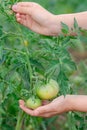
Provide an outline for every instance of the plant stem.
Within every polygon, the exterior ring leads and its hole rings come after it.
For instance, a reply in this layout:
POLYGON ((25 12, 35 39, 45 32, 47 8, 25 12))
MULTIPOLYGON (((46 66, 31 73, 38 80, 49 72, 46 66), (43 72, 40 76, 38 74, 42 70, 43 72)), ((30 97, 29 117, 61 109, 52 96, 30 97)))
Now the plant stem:
MULTIPOLYGON (((23 36, 24 35, 22 35, 21 42, 21 44, 25 45, 24 46, 26 54, 25 52, 25 54, 27 62, 29 75, 30 85, 30 91, 32 87, 31 86, 33 85, 32 80, 33 75, 32 70, 31 64, 30 61, 30 56, 28 48, 26 45, 23 44, 25 42, 25 40, 23 36)), ((20 34, 21 33, 22 34, 21 30, 19 27, 20 34)))
POLYGON ((25 55, 26 55, 26 53, 22 51, 9 48, 4 48, 4 50, 6 50, 18 53, 25 55))
POLYGON ((25 45, 26 53, 26 58, 28 66, 29 73, 30 77, 30 88, 33 84, 32 83, 32 77, 33 77, 32 73, 32 69, 30 61, 29 52, 27 47, 25 45))
POLYGON ((24 112, 23 111, 19 111, 18 117, 17 118, 17 122, 15 130, 21 130, 21 127, 23 122, 24 112))

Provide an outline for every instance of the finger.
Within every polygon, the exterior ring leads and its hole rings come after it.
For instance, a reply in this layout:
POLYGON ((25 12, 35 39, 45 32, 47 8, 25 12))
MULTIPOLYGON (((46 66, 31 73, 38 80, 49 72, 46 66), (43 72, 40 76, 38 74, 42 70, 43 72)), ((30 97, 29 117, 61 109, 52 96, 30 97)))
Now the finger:
POLYGON ((16 15, 16 19, 18 22, 21 21, 21 14, 17 13, 16 15))
POLYGON ((17 23, 18 22, 22 24, 23 22, 21 21, 23 21, 19 16, 17 19, 17 23))
POLYGON ((28 7, 32 6, 33 3, 34 5, 38 3, 30 2, 18 2, 17 5, 28 7))
POLYGON ((25 17, 25 19, 19 18, 17 18, 17 22, 23 25, 24 26, 28 27, 29 29, 29 22, 27 26, 26 19, 25 17))
POLYGON ((24 15, 22 15, 18 13, 17 12, 16 17, 17 22, 18 22, 23 25, 26 26, 26 16, 24 15))
MULTIPOLYGON (((40 113, 44 113, 47 112, 50 113, 51 111, 49 111, 50 109, 49 108, 50 108, 50 105, 48 106, 49 105, 41 106, 41 107, 39 107, 36 109, 34 110, 29 109, 30 111, 35 111, 36 113, 40 114, 40 113), (40 112, 40 111, 42 111, 40 112), (49 108, 48 107, 49 107, 49 108)), ((19 104, 21 106, 21 108, 26 108, 25 106, 25 103, 24 100, 19 100, 19 104)), ((53 112, 53 109, 52 109, 53 112)), ((28 108, 27 108, 28 109, 28 108)))
POLYGON ((17 18, 26 19, 26 15, 25 15, 18 13, 16 15, 16 20, 17 18))
POLYGON ((56 115, 58 113, 54 112, 56 113, 46 113, 38 116, 41 117, 48 118, 56 115))
POLYGON ((23 105, 20 105, 20 107, 23 111, 32 116, 34 116, 34 115, 33 111, 29 109, 23 105))
MULTIPOLYGON (((39 110, 41 109, 36 108, 38 109, 32 110, 24 106, 24 104, 25 104, 23 100, 21 100, 19 101, 20 107, 20 108, 28 114, 32 116, 36 116, 48 118, 49 117, 51 117, 57 114, 57 112, 48 112, 50 111, 46 112, 44 111, 42 114, 39 110)), ((39 108, 40 108, 40 107, 39 106, 39 108)))
POLYGON ((20 108, 25 112, 30 115, 33 116, 37 116, 37 113, 35 112, 33 112, 35 111, 28 108, 25 106, 25 102, 22 100, 20 100, 19 103, 20 108))
POLYGON ((55 112, 56 112, 55 109, 56 108, 51 106, 53 105, 49 104, 47 105, 45 105, 37 108, 36 111, 38 114, 39 115, 46 113, 55 112))
POLYGON ((22 105, 26 104, 25 103, 24 100, 19 100, 19 104, 22 105))
POLYGON ((31 110, 27 108, 22 105, 20 105, 20 107, 23 111, 32 116, 35 116, 48 118, 53 116, 56 115, 56 112, 50 113, 45 113, 41 114, 38 112, 37 114, 36 110, 31 110))
POLYGON ((16 13, 16 17, 20 17, 22 15, 20 13, 16 13))
POLYGON ((18 5, 13 5, 12 8, 13 11, 17 13, 26 14, 31 14, 31 10, 32 8, 31 7, 33 6, 28 7, 24 6, 21 6, 17 4, 18 5))
POLYGON ((42 105, 45 105, 50 103, 51 102, 47 100, 43 100, 42 103, 42 105))

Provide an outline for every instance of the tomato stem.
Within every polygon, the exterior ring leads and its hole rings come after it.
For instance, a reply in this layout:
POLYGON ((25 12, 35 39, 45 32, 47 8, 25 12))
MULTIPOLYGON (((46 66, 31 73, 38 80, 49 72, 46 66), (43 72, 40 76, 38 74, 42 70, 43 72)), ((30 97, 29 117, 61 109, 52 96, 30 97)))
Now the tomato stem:
POLYGON ((20 130, 21 128, 24 115, 24 112, 23 111, 19 111, 18 117, 17 118, 17 122, 15 130, 20 130))
POLYGON ((3 48, 4 50, 11 51, 18 53, 25 55, 26 55, 26 53, 22 51, 9 48, 3 48))
POLYGON ((32 77, 33 77, 32 73, 32 69, 30 61, 29 52, 27 47, 25 45, 26 51, 26 56, 28 67, 30 78, 30 88, 33 84, 32 83, 32 77))

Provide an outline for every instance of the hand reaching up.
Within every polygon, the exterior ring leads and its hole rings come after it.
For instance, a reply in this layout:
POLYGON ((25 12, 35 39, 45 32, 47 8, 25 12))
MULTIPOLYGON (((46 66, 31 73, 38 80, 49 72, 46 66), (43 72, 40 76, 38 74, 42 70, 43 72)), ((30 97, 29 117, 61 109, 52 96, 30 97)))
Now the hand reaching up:
POLYGON ((39 33, 39 34, 50 35, 57 35, 58 31, 56 23, 56 16, 52 14, 48 11, 38 4, 33 2, 21 2, 17 3, 18 4, 12 6, 12 10, 16 13, 16 18, 19 23, 27 27, 33 31, 39 33))

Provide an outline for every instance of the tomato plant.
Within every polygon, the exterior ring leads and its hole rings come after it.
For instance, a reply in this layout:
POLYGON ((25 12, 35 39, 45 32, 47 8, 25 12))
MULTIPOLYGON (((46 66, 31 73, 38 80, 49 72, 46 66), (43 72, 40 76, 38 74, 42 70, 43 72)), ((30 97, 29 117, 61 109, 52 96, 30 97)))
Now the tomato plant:
MULTIPOLYGON (((61 35, 57 37, 49 37, 36 34, 25 28, 17 23, 15 19, 14 15, 10 7, 15 3, 22 0, 1 0, 0 3, 0 61, 0 129, 3 130, 27 130, 31 129, 36 130, 47 130, 49 125, 51 130, 54 129, 58 129, 52 124, 56 121, 59 121, 57 123, 60 130, 76 130, 80 129, 82 130, 86 130, 87 126, 86 120, 87 116, 83 113, 71 112, 67 113, 66 116, 62 115, 64 120, 68 120, 65 122, 60 122, 60 116, 52 117, 54 118, 45 119, 37 117, 32 117, 26 114, 20 110, 18 102, 19 99, 24 99, 25 101, 30 97, 27 103, 33 103, 37 106, 33 101, 31 95, 36 96, 36 88, 37 86, 37 91, 42 99, 44 96, 46 100, 47 99, 55 97, 62 94, 66 95, 67 93, 71 94, 76 93, 78 94, 77 87, 77 81, 75 77, 82 77, 78 89, 81 88, 81 92, 83 85, 86 93, 87 81, 87 57, 80 63, 78 60, 80 56, 78 56, 76 60, 74 56, 71 52, 74 51, 79 51, 83 54, 84 51, 87 51, 87 32, 85 31, 79 30, 76 20, 74 23, 74 31, 79 35, 77 36, 61 35), (42 91, 44 91, 44 94, 42 98, 42 91), (48 94, 48 88, 50 93, 48 94), (53 91, 55 88, 55 92, 53 91)), ((83 5, 82 0, 79 6, 80 1, 67 0, 67 1, 63 0, 55 1, 52 0, 43 2, 40 0, 36 1, 54 12, 54 8, 56 9, 55 13, 62 13, 71 11, 75 10, 74 7, 78 8, 78 10, 82 10, 82 5, 83 5), (57 8, 61 6, 61 9, 57 8), (72 4, 72 9, 71 7, 72 4)), ((69 29, 68 26, 62 23, 62 28, 63 34, 68 34, 69 29)), ((41 106, 41 101, 38 99, 36 103, 41 106)), ((87 5, 87 1, 85 0, 84 3, 84 7, 87 5)), ((85 10, 86 8, 83 8, 85 10)))

